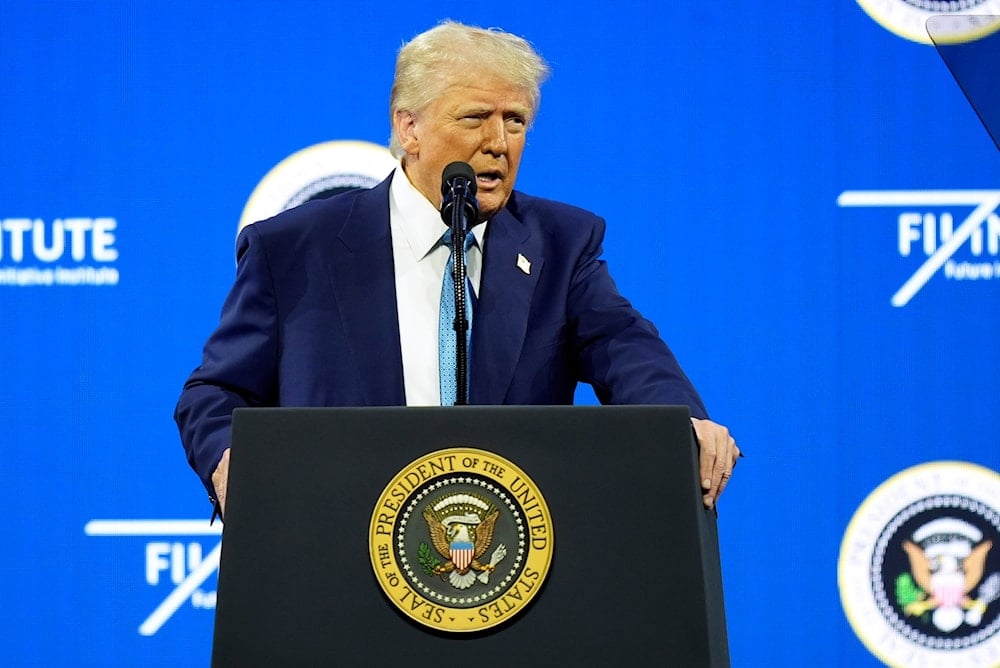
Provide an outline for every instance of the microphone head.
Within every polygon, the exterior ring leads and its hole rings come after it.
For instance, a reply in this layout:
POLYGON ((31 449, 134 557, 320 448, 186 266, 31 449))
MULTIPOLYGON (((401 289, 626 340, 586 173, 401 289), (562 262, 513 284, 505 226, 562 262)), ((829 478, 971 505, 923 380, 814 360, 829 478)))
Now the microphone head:
POLYGON ((444 168, 442 175, 442 197, 441 216, 446 225, 453 226, 453 216, 458 216, 464 220, 462 226, 475 224, 478 218, 479 206, 475 196, 477 190, 477 186, 475 174, 470 165, 464 162, 458 161, 451 163, 444 168), (460 208, 455 208, 457 202, 460 208))
POLYGON ((442 195, 448 195, 456 186, 460 180, 465 180, 464 184, 469 196, 474 196, 477 191, 477 187, 475 174, 471 166, 467 163, 459 161, 455 161, 447 165, 444 169, 442 175, 442 195))

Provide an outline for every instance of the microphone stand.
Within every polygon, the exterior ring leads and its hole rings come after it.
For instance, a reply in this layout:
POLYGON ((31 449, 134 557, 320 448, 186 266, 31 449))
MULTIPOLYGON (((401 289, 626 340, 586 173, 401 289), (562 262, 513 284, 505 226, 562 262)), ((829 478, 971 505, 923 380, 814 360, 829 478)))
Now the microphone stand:
POLYGON ((453 323, 456 339, 456 398, 455 405, 468 405, 468 356, 467 333, 469 329, 469 321, 466 316, 466 309, 468 298, 466 293, 467 279, 467 272, 465 252, 465 240, 468 233, 466 215, 466 207, 463 201, 464 197, 459 196, 456 205, 452 207, 451 218, 454 292, 455 300, 455 319, 453 323))

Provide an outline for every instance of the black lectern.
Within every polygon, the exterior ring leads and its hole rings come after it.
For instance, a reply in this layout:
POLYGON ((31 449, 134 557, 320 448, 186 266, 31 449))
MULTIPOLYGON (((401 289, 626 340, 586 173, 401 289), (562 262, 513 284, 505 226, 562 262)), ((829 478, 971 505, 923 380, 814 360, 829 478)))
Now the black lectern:
POLYGON ((702 508, 695 447, 686 407, 631 407, 484 407, 237 410, 234 415, 232 456, 213 650, 213 666, 438 665, 442 662, 516 666, 623 665, 729 666, 715 514, 702 508), (462 634, 426 627, 405 616, 381 588, 368 550, 377 501, 397 474, 426 453, 450 448, 475 448, 502 456, 528 475, 546 501, 551 520, 551 564, 536 596, 508 621, 483 631, 462 634))

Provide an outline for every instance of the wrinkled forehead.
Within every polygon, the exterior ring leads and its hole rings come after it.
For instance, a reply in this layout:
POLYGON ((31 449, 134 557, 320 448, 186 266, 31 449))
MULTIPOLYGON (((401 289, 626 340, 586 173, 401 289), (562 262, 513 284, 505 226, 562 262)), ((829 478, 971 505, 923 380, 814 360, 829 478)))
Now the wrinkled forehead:
POLYGON ((516 81, 498 68, 485 68, 471 69, 457 66, 439 68, 432 73, 427 84, 427 99, 425 107, 437 100, 449 96, 468 98, 471 101, 478 98, 484 100, 489 98, 496 99, 501 98, 510 106, 532 118, 535 112, 535 92, 533 88, 516 81))

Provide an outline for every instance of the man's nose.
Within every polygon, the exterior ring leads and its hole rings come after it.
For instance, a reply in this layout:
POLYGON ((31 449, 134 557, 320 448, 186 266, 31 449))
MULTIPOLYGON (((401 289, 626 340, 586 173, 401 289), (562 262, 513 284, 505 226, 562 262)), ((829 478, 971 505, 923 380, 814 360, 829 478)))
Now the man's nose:
POLYGON ((506 129, 502 118, 488 120, 484 125, 483 152, 498 156, 506 154, 507 150, 507 144, 506 129))

